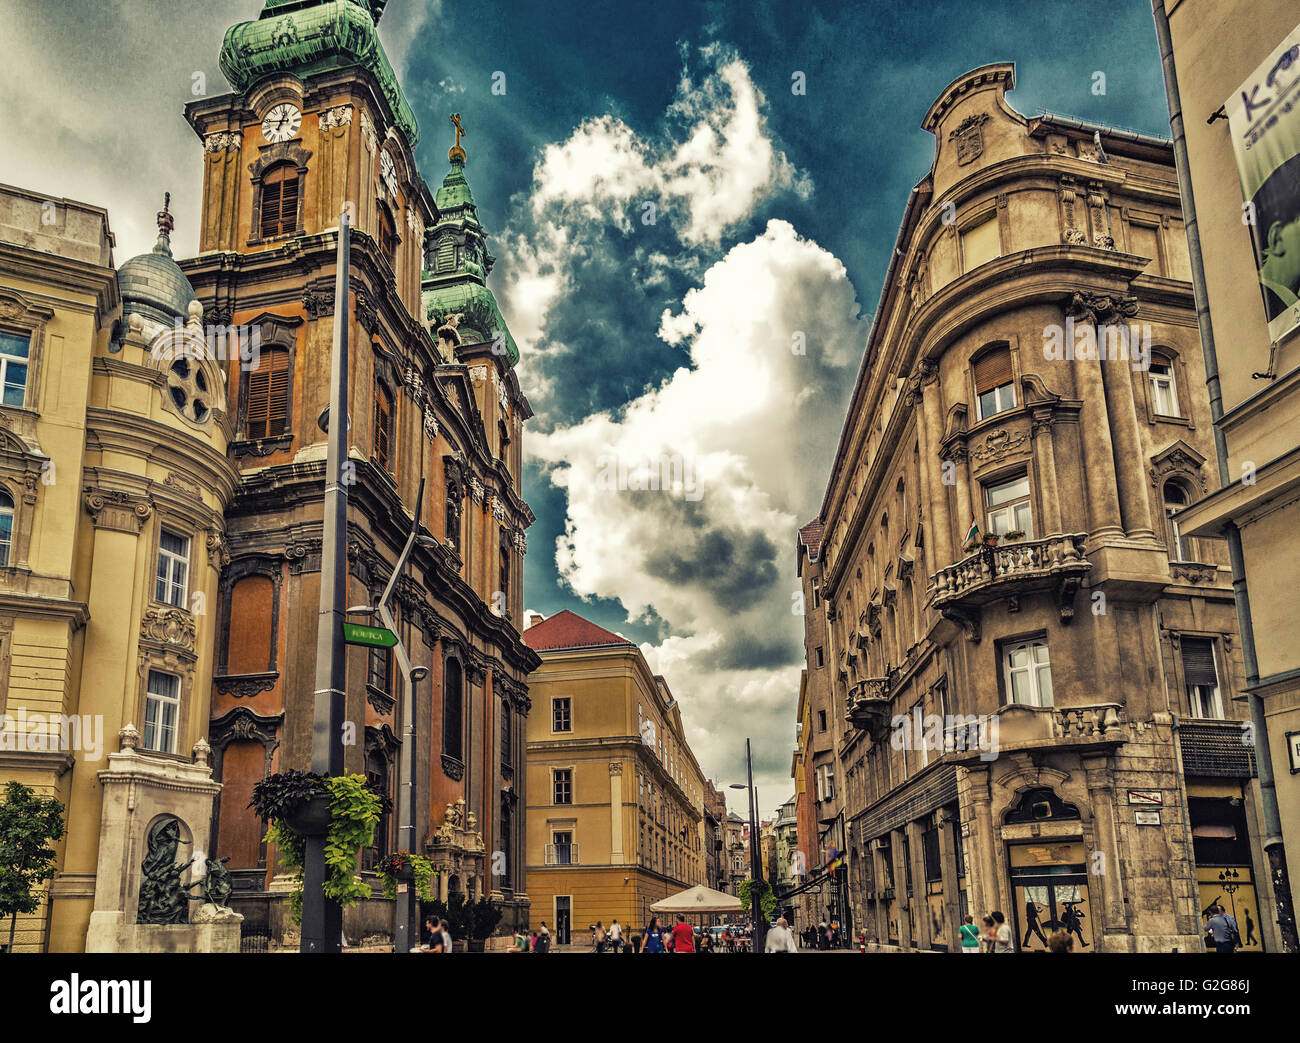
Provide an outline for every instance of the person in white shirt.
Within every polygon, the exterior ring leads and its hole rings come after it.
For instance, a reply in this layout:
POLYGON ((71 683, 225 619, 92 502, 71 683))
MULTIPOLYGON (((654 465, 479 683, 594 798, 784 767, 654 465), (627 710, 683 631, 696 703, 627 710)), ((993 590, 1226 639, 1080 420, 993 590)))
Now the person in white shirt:
POLYGON ((797 952, 797 944, 785 918, 781 917, 777 921, 776 926, 768 932, 765 947, 765 953, 797 952))
POLYGON ((622 929, 616 918, 611 923, 608 933, 608 938, 615 953, 620 952, 622 948, 622 929))

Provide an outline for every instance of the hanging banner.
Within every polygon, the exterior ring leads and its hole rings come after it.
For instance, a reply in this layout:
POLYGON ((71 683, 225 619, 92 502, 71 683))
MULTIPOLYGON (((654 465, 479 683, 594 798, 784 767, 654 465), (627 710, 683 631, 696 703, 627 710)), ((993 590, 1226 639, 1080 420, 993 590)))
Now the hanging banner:
POLYGON ((1243 219, 1250 230, 1271 340, 1276 343, 1300 325, 1300 26, 1296 27, 1225 104, 1245 205, 1243 219))

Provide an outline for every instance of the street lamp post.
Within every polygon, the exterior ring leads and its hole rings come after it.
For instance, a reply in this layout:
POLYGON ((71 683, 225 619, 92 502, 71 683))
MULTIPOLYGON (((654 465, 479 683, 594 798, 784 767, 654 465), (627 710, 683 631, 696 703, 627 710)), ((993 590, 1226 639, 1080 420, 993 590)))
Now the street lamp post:
MULTIPOLYGON (((311 754, 311 771, 331 777, 342 775, 344 764, 342 730, 346 709, 346 658, 342 632, 347 576, 346 542, 348 491, 344 471, 347 461, 348 398, 348 327, 351 312, 349 298, 350 228, 349 211, 345 208, 339 218, 329 408, 321 425, 328 435, 324 488, 322 552, 311 754)), ((300 951, 307 953, 338 953, 342 948, 342 908, 323 894, 327 871, 325 856, 326 834, 322 831, 305 836, 304 881, 300 951)))
MULTIPOLYGON (((437 545, 437 540, 419 533, 425 479, 422 475, 418 486, 410 532, 384 590, 375 606, 355 606, 348 609, 349 613, 375 615, 396 638, 393 650, 403 680, 404 694, 401 713, 401 744, 399 758, 399 795, 396 807, 398 822, 398 849, 416 855, 415 825, 416 817, 416 759, 414 755, 414 715, 416 684, 428 675, 428 668, 412 666, 392 613, 391 604, 399 578, 415 545, 437 545)), ((418 896, 412 881, 399 883, 395 915, 394 953, 409 952, 418 933, 418 896)))
POLYGON ((747 790, 749 803, 750 855, 751 900, 750 910, 753 929, 751 949, 752 953, 761 953, 768 925, 762 909, 761 894, 757 893, 763 882, 763 877, 756 815, 757 795, 753 783, 751 746, 750 739, 746 738, 747 784, 731 784, 730 788, 747 790))

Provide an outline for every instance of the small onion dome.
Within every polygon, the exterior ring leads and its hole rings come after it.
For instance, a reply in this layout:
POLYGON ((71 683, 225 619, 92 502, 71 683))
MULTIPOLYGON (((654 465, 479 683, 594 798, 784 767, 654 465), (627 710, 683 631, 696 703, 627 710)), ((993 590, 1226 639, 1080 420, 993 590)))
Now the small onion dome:
POLYGON ((192 285, 173 258, 169 237, 175 221, 168 211, 170 196, 167 192, 164 208, 158 215, 159 237, 151 252, 132 257, 118 270, 117 277, 124 315, 137 313, 148 319, 168 326, 187 321, 191 304, 196 298, 192 285))

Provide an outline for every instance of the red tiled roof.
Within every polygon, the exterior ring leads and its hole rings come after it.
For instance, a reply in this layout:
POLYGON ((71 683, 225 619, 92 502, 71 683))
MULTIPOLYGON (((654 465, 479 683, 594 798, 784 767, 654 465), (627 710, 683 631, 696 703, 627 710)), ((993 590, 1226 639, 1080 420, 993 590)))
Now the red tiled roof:
POLYGON ((564 610, 525 630, 522 636, 525 643, 536 651, 616 646, 621 645, 636 647, 633 643, 624 638, 589 621, 569 610, 564 610))
POLYGON ((799 529, 799 542, 809 550, 809 559, 813 561, 817 560, 823 533, 823 522, 819 519, 814 520, 799 529))

